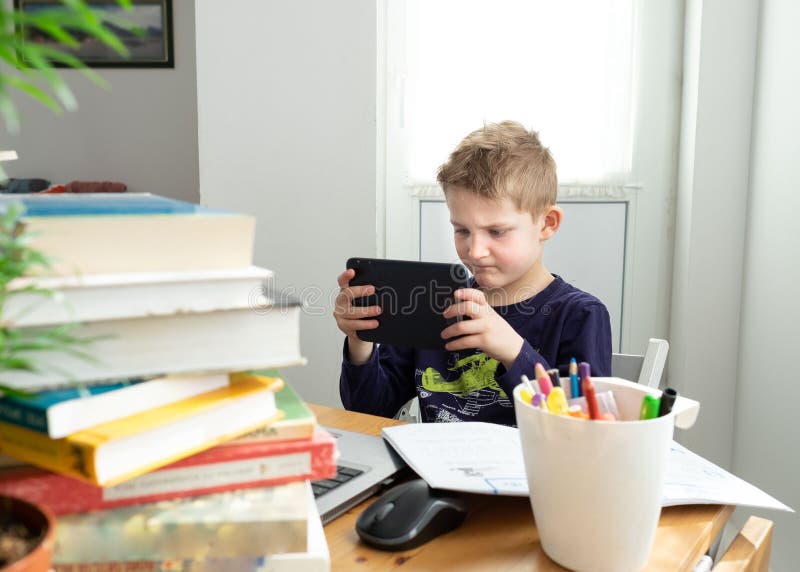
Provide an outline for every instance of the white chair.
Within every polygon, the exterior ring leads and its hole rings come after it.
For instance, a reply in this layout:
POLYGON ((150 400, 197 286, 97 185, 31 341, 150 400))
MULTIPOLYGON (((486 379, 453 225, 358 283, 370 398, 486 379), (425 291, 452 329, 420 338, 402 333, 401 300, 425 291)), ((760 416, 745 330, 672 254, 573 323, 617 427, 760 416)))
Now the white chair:
POLYGON ((646 386, 655 388, 659 387, 669 348, 668 342, 662 339, 650 338, 644 355, 618 354, 612 354, 612 362, 611 366, 612 376, 634 381, 646 386))
MULTIPOLYGON (((666 340, 652 338, 648 341, 648 346, 644 355, 623 354, 612 354, 611 372, 612 376, 634 381, 649 387, 657 388, 660 383, 667 356, 669 345, 666 340)), ((393 418, 407 422, 419 422, 420 418, 418 398, 414 397, 402 406, 393 418)))

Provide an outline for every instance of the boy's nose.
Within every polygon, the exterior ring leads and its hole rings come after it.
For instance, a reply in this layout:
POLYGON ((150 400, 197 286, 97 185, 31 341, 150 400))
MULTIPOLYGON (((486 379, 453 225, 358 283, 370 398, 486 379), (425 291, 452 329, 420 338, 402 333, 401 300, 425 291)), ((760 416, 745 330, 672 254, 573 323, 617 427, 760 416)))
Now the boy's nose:
POLYGON ((488 249, 485 245, 483 241, 478 237, 473 235, 470 245, 469 254, 471 259, 477 259, 482 258, 488 255, 488 249))

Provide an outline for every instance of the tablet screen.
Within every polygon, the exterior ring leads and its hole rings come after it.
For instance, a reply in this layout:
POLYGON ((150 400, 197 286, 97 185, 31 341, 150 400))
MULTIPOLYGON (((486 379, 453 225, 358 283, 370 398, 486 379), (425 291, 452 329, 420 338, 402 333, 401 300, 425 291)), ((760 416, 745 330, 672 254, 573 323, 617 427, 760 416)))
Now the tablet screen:
POLYGON ((447 340, 441 338, 441 331, 454 322, 443 317, 442 313, 454 300, 453 291, 470 286, 469 274, 463 265, 438 263, 361 258, 352 258, 347 261, 347 268, 355 269, 355 277, 351 280, 350 285, 374 285, 376 294, 354 300, 354 305, 361 306, 380 305, 383 313, 375 318, 380 323, 377 329, 357 331, 359 338, 368 341, 424 349, 443 349, 447 340))

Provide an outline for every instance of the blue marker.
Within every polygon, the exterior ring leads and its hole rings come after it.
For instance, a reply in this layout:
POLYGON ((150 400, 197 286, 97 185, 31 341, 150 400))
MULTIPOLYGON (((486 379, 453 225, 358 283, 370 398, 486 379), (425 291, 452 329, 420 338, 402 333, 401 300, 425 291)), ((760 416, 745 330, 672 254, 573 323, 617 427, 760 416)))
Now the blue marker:
POLYGON ((571 389, 571 397, 574 398, 582 396, 580 382, 578 374, 578 366, 575 358, 574 357, 570 359, 569 369, 569 373, 571 389))

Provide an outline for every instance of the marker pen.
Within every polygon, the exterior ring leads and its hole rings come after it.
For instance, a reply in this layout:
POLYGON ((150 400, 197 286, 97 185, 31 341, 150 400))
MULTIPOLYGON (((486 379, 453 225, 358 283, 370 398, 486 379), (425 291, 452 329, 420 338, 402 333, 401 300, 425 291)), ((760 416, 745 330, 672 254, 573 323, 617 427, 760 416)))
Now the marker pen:
POLYGON ((568 415, 568 406, 565 393, 562 387, 554 387, 547 397, 547 407, 550 412, 559 415, 568 415))
POLYGON ((540 392, 540 389, 538 383, 535 379, 532 380, 523 374, 521 377, 521 382, 527 386, 534 394, 540 392))
POLYGON ((521 382, 525 387, 527 389, 531 392, 531 396, 535 392, 535 390, 531 383, 530 379, 525 375, 523 374, 521 377, 521 382))
POLYGON ((546 398, 543 393, 536 393, 533 397, 531 403, 533 407, 540 408, 547 412, 546 398))
POLYGON ((589 376, 581 377, 582 390, 584 398, 585 398, 590 419, 597 420, 600 418, 599 410, 596 397, 594 384, 589 376))
POLYGON ((669 414, 672 410, 678 394, 677 390, 668 387, 663 390, 660 401, 660 405, 658 415, 660 417, 669 414))
POLYGON ((658 415, 660 404, 660 399, 652 395, 648 394, 643 397, 640 413, 640 420, 649 420, 658 417, 658 415))
POLYGON ((551 381, 544 368, 540 362, 535 365, 535 371, 538 382, 541 389, 545 396, 548 396, 553 386, 551 381))
POLYGON ((570 359, 569 372, 571 392, 571 398, 581 397, 580 381, 578 375, 578 366, 575 358, 574 357, 570 359))
POLYGON ((554 368, 546 371, 552 383, 553 387, 561 387, 560 376, 558 369, 554 368))

